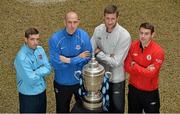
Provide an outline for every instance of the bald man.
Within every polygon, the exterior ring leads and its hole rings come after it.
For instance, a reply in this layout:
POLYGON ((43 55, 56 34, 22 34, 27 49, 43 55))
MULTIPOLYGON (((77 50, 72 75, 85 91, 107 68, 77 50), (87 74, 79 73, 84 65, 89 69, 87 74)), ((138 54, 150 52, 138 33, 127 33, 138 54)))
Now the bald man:
POLYGON ((74 77, 74 73, 78 70, 82 70, 82 68, 90 59, 92 48, 90 41, 90 38, 87 32, 86 32, 82 29, 78 28, 80 21, 79 17, 78 17, 77 13, 71 11, 65 14, 64 22, 65 26, 63 29, 56 31, 49 40, 49 46, 50 60, 51 64, 54 69, 54 75, 55 73, 54 80, 54 88, 56 100, 56 111, 57 113, 62 112, 69 112, 70 107, 70 103, 73 93, 75 96, 76 102, 79 98, 78 93, 79 84, 79 80, 74 77))

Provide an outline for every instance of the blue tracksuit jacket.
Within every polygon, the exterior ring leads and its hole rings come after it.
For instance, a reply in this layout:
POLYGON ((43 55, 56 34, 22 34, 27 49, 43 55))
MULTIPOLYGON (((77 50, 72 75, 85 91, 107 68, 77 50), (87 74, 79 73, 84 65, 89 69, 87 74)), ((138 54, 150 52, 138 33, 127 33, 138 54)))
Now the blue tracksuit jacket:
POLYGON ((50 61, 54 69, 55 73, 55 81, 60 84, 63 85, 74 85, 79 83, 79 82, 74 76, 75 71, 80 70, 82 70, 83 65, 84 65, 91 59, 89 58, 82 58, 78 57, 79 54, 85 51, 89 51, 92 52, 92 47, 90 42, 90 38, 88 34, 83 30, 78 28, 75 32, 75 33, 71 35, 67 33, 66 29, 65 28, 56 32, 55 32, 49 40, 49 45, 50 61), (61 61, 60 62, 59 56, 62 55, 69 58, 70 58, 70 63, 65 63, 61 61))
POLYGON ((46 89, 45 76, 49 75, 51 70, 51 67, 47 57, 44 50, 41 46, 36 46, 38 47, 34 50, 33 50, 30 48, 25 44, 24 44, 19 51, 16 56, 14 63, 16 71, 17 86, 18 90, 21 94, 28 95, 36 95, 41 93, 46 89))

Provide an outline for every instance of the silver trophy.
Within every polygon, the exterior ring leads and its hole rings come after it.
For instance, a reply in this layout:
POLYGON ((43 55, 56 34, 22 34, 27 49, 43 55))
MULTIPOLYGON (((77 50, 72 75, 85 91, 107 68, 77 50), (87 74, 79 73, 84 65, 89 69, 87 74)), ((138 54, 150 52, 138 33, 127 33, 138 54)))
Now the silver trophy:
POLYGON ((80 71, 76 72, 76 77, 77 75, 81 75, 80 81, 81 88, 79 89, 79 93, 82 97, 82 102, 84 107, 90 110, 95 110, 99 108, 101 108, 106 105, 109 98, 109 96, 106 94, 109 87, 109 81, 108 81, 111 76, 111 73, 109 72, 105 72, 105 70, 103 66, 98 63, 94 57, 89 62, 89 63, 84 66, 82 72, 82 74, 80 71))

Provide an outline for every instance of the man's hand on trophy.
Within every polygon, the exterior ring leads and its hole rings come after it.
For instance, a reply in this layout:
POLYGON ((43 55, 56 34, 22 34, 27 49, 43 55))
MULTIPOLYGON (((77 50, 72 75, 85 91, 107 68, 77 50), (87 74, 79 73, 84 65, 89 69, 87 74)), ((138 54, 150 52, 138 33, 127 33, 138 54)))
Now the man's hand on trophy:
POLYGON ((96 54, 97 54, 101 51, 103 51, 99 48, 96 48, 94 52, 96 54))
POLYGON ((90 55, 91 55, 89 51, 85 51, 80 54, 78 56, 82 58, 90 57, 90 55))

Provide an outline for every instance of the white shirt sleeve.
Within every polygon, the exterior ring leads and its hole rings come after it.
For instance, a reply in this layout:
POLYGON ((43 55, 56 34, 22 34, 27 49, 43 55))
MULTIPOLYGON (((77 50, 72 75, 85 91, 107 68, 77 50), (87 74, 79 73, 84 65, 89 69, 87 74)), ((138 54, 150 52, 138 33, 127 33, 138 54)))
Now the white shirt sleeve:
POLYGON ((111 67, 115 67, 121 64, 124 64, 124 61, 128 53, 130 46, 131 42, 131 38, 129 35, 128 38, 122 39, 121 39, 118 41, 116 46, 114 50, 113 56, 109 56, 111 55, 105 53, 102 51, 98 53, 96 57, 104 63, 110 66, 111 67))

